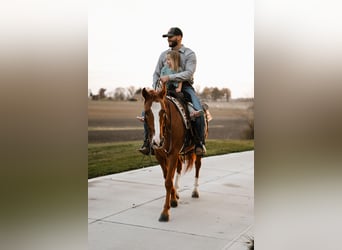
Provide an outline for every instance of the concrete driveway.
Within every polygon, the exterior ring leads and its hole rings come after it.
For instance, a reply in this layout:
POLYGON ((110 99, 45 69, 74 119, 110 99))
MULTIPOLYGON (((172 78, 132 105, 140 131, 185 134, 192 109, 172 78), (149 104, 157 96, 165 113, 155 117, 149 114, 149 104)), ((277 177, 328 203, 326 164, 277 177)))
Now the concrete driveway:
POLYGON ((177 208, 170 208, 170 222, 159 222, 158 219, 163 207, 165 194, 164 182, 160 165, 88 180, 88 250, 103 250, 107 249, 124 250, 188 250, 192 249, 201 250, 244 250, 248 249, 246 242, 249 237, 254 237, 253 225, 254 221, 254 151, 244 152, 203 158, 199 181, 199 189, 200 199, 191 198, 194 180, 194 169, 190 172, 184 174, 180 180, 180 200, 177 208))

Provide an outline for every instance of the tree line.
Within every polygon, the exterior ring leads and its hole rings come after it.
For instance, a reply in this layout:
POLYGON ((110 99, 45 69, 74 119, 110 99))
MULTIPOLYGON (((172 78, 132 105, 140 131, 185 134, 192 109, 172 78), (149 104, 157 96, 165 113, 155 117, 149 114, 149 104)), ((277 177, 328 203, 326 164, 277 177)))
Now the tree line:
MULTIPOLYGON (((119 87, 116 88, 112 91, 106 92, 106 89, 102 88, 98 90, 97 94, 94 94, 90 89, 88 92, 89 97, 93 100, 104 100, 127 101, 137 101, 142 99, 142 88, 137 89, 133 86, 127 88, 119 87)), ((202 100, 207 101, 224 101, 228 102, 231 98, 231 92, 229 88, 222 88, 220 89, 216 87, 206 87, 201 91, 195 89, 196 93, 202 100)))

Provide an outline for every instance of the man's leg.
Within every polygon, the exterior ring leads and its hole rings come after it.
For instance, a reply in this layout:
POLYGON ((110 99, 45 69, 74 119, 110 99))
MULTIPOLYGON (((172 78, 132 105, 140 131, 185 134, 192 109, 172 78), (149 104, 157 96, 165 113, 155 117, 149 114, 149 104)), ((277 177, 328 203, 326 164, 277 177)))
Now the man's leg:
POLYGON ((197 155, 201 155, 205 154, 206 150, 204 144, 205 146, 204 135, 204 114, 202 106, 192 86, 188 85, 183 87, 183 91, 190 95, 191 99, 194 109, 198 112, 195 119, 195 125, 196 133, 198 137, 195 141, 195 152, 197 155))
POLYGON ((194 109, 198 111, 202 111, 203 113, 203 109, 199 99, 198 98, 192 86, 188 85, 187 85, 183 87, 182 91, 186 92, 191 99, 191 103, 193 104, 194 109))
MULTIPOLYGON (((144 122, 144 140, 143 144, 140 149, 137 150, 143 154, 148 155, 150 152, 150 145, 148 137, 148 129, 145 119, 144 122)), ((144 112, 142 112, 142 116, 144 116, 144 112)))
POLYGON ((195 147, 195 151, 196 155, 202 155, 206 153, 205 143, 204 128, 204 116, 202 115, 198 117, 197 117, 195 121, 197 136, 198 134, 198 139, 196 140, 195 147))

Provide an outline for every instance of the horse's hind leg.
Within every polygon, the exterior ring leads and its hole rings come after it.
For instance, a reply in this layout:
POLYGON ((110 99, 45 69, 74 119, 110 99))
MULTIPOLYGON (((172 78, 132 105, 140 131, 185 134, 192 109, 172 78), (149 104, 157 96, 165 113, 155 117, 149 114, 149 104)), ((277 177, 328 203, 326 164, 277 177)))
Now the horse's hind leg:
POLYGON ((199 173, 201 166, 201 156, 196 156, 195 167, 196 167, 195 180, 194 185, 194 189, 192 193, 192 197, 195 198, 199 198, 198 186, 199 186, 198 182, 199 178, 199 173))
MULTIPOLYGON (((178 205, 178 201, 179 197, 178 192, 179 184, 178 184, 181 172, 182 164, 181 160, 179 157, 176 161, 177 166, 176 164, 177 171, 175 181, 175 185, 172 187, 171 192, 171 207, 177 207, 178 205)), ((172 177, 172 181, 174 178, 174 174, 172 177)))
POLYGON ((181 158, 179 158, 177 164, 177 171, 175 179, 175 186, 174 184, 176 198, 179 199, 179 195, 178 191, 179 187, 179 181, 181 174, 182 167, 182 163, 181 158))

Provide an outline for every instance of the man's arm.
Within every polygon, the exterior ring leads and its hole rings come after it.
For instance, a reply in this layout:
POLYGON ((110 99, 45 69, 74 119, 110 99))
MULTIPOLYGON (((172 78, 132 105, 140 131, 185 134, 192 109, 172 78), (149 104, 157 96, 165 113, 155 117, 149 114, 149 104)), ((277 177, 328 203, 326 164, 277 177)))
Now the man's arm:
POLYGON ((190 81, 190 83, 193 79, 193 76, 195 72, 196 68, 196 62, 197 64, 196 56, 194 52, 191 52, 187 57, 186 59, 184 71, 174 74, 169 75, 169 80, 174 81, 190 81))
POLYGON ((164 65, 163 64, 163 58, 165 58, 165 55, 163 55, 167 52, 163 52, 160 56, 159 58, 156 66, 155 69, 153 76, 153 83, 152 85, 155 90, 156 88, 156 87, 158 83, 160 77, 161 71, 164 65))
POLYGON ((175 90, 177 93, 181 92, 182 88, 182 82, 178 82, 178 86, 175 90))

